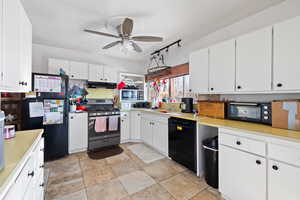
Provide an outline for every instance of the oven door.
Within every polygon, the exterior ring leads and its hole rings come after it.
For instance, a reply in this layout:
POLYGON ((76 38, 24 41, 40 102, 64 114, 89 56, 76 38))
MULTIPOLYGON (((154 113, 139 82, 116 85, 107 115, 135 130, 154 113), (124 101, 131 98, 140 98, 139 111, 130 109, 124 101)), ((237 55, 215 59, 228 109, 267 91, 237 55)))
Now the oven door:
POLYGON ((119 114, 117 115, 111 115, 93 116, 89 116, 88 123, 88 150, 93 150, 99 148, 115 145, 120 144, 120 116, 119 114))
POLYGON ((261 108, 260 104, 252 103, 232 103, 228 104, 228 117, 229 119, 245 121, 254 122, 261 122, 261 108))
POLYGON ((137 99, 137 90, 128 90, 124 89, 126 90, 121 90, 121 100, 124 101, 136 101, 137 99))

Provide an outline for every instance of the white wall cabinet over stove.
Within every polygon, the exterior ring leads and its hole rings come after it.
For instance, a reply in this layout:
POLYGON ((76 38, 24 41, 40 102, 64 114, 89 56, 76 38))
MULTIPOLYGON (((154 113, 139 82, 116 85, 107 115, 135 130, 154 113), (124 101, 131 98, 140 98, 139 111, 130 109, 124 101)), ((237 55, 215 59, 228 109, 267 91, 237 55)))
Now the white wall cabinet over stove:
POLYGON ((87 112, 84 112, 80 113, 69 113, 69 153, 73 153, 78 152, 85 151, 87 150, 88 142, 88 114, 87 112))
POLYGON ((108 66, 92 64, 89 64, 89 75, 88 80, 94 82, 101 82, 116 83, 118 80, 118 70, 114 68, 108 66))

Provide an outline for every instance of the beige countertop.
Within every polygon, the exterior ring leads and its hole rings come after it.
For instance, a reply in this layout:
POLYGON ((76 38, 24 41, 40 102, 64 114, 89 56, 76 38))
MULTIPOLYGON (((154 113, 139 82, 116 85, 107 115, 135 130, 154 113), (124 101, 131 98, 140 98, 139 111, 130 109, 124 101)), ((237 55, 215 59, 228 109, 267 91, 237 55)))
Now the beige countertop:
POLYGON ((16 137, 11 139, 7 140, 4 141, 4 150, 5 166, 0 172, 0 193, 5 192, 6 187, 9 187, 9 183, 13 181, 14 181, 14 177, 16 177, 19 169, 17 168, 20 168, 24 165, 30 154, 33 149, 41 137, 42 133, 43 133, 43 129, 38 129, 34 130, 22 131, 17 131, 16 133, 16 137))
POLYGON ((297 142, 300 142, 300 131, 296 131, 276 128, 274 128, 271 126, 255 123, 244 122, 232 120, 222 119, 218 119, 202 116, 195 116, 194 114, 186 113, 178 113, 174 112, 162 113, 161 110, 141 109, 132 109, 134 110, 138 110, 153 113, 168 115, 171 117, 175 117, 185 119, 197 121, 199 124, 204 125, 221 128, 227 128, 237 130, 242 130, 251 132, 260 133, 267 135, 273 136, 279 138, 297 142))

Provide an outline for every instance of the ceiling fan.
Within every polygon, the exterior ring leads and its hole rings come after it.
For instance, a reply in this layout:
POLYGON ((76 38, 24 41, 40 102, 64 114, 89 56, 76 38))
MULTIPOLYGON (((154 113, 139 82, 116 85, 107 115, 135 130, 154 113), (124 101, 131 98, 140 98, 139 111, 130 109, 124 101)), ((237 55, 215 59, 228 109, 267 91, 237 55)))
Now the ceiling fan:
POLYGON ((142 48, 137 44, 134 42, 159 42, 163 41, 163 37, 147 36, 132 36, 133 24, 133 20, 129 18, 125 18, 122 24, 121 24, 116 27, 118 34, 119 35, 113 35, 113 34, 96 31, 87 29, 83 30, 86 32, 103 36, 105 36, 120 39, 120 40, 111 43, 103 47, 103 49, 108 49, 120 44, 128 50, 133 50, 137 52, 142 52, 142 48))

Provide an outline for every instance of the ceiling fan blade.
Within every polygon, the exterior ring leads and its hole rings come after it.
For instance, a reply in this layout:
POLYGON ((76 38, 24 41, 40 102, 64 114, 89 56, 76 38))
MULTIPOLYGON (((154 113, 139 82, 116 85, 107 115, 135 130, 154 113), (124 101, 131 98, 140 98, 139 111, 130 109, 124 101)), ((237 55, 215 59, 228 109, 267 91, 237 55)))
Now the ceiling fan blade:
POLYGON ((122 25, 122 31, 123 35, 130 36, 132 32, 133 28, 133 20, 129 18, 125 18, 125 19, 122 25))
POLYGON ((121 37, 112 34, 100 32, 86 29, 83 31, 90 33, 99 35, 104 36, 106 36, 115 38, 119 38, 121 37))
POLYGON ((136 43, 132 42, 131 42, 133 47, 135 51, 140 53, 141 51, 142 53, 142 50, 136 43))
POLYGON ((117 45, 121 43, 121 41, 117 41, 113 42, 103 47, 102 49, 108 49, 117 45))
POLYGON ((162 37, 148 36, 137 36, 130 38, 135 41, 146 42, 159 42, 163 41, 163 38, 162 37))

